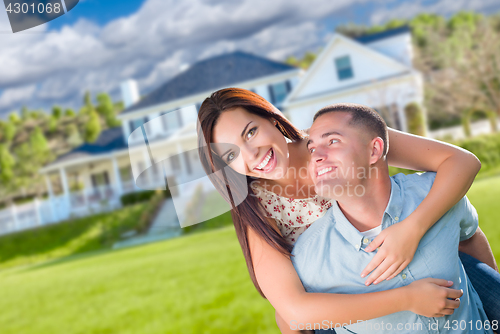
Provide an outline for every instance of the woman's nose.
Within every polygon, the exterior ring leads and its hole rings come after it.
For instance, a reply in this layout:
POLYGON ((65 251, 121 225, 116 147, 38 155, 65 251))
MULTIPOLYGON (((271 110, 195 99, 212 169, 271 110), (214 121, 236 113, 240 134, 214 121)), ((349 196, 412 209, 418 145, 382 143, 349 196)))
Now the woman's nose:
POLYGON ((258 156, 259 149, 250 145, 243 145, 245 146, 241 148, 241 150, 246 162, 248 163, 252 163, 258 156))

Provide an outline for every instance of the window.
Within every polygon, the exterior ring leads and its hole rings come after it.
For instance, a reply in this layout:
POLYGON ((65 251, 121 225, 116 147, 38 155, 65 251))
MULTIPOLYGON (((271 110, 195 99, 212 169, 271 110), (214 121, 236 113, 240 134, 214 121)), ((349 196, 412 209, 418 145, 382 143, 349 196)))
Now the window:
POLYGON ((130 165, 126 165, 128 166, 121 167, 119 170, 120 178, 122 182, 126 182, 131 180, 133 179, 131 167, 130 165))
POLYGON ((279 105, 285 99, 291 89, 289 81, 284 81, 286 82, 281 82, 276 84, 270 85, 269 88, 271 99, 271 103, 279 105))
POLYGON ((107 171, 104 171, 104 172, 91 175, 91 181, 92 185, 94 188, 105 185, 109 185, 110 184, 108 175, 107 171))
POLYGON ((382 117, 386 123, 388 127, 394 128, 398 130, 402 130, 401 120, 399 116, 398 106, 395 102, 391 104, 374 108, 382 117))
POLYGON ((181 164, 180 159, 178 154, 171 156, 170 159, 171 163, 171 167, 173 171, 180 171, 181 167, 181 164))
MULTIPOLYGON (((145 122, 146 121, 147 123, 147 118, 145 117, 146 118, 135 119, 130 121, 130 133, 133 133, 136 129, 141 127, 145 122)), ((143 136, 142 131, 137 131, 135 139, 139 138, 143 138, 143 136)))
POLYGON ((353 72, 349 56, 344 56, 335 59, 335 63, 337 70, 338 80, 343 80, 348 79, 353 77, 353 72))
POLYGON ((73 172, 75 173, 68 173, 68 178, 69 190, 72 191, 78 191, 83 189, 84 187, 83 183, 81 182, 80 181, 78 172, 73 172))
POLYGON ((161 115, 161 119, 164 131, 173 130, 181 127, 182 125, 182 121, 181 116, 179 110, 172 110, 174 111, 163 112, 161 115))

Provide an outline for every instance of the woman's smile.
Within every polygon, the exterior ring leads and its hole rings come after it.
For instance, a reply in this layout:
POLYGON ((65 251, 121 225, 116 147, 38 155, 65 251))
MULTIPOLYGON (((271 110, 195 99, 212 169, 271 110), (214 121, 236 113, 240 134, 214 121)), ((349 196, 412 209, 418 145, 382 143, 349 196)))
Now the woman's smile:
POLYGON ((273 171, 277 164, 277 159, 273 149, 271 148, 264 157, 259 165, 254 168, 256 171, 267 173, 273 171))

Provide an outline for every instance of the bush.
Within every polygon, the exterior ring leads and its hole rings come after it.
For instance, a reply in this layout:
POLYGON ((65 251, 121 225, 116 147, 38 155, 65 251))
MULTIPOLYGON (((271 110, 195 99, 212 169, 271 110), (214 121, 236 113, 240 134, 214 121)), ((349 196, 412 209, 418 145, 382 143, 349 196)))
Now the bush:
MULTIPOLYGON (((154 190, 149 190, 145 191, 130 193, 123 195, 122 195, 120 199, 123 206, 125 206, 145 201, 150 200, 153 195, 154 195, 156 191, 154 190)), ((170 190, 167 188, 166 190, 162 191, 164 198, 170 198, 171 196, 170 190)))
POLYGON ((154 191, 149 201, 149 209, 142 212, 141 216, 140 216, 138 224, 135 230, 140 234, 144 233, 148 231, 162 204, 165 197, 165 191, 159 190, 154 191))
POLYGON ((415 102, 411 102, 405 106, 405 112, 408 124, 408 131, 413 134, 422 136, 426 135, 425 119, 424 114, 419 104, 415 102))
POLYGON ((487 135, 483 135, 472 138, 467 139, 454 143, 457 145, 471 152, 476 155, 481 162, 483 172, 492 168, 496 167, 500 165, 500 134, 491 134, 487 135))

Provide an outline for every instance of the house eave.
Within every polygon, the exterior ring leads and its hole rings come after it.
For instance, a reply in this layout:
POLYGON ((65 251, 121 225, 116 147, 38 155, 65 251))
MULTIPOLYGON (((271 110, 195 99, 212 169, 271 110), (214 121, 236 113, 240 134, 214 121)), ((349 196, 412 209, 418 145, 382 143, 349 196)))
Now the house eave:
POLYGON ((340 88, 306 96, 299 99, 295 99, 288 101, 284 105, 285 110, 287 111, 291 108, 302 106, 302 105, 333 97, 338 97, 343 95, 347 95, 374 88, 383 85, 391 84, 398 81, 410 79, 415 76, 421 75, 421 73, 415 70, 408 70, 397 74, 375 80, 367 81, 350 86, 340 88))

